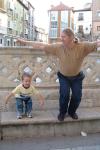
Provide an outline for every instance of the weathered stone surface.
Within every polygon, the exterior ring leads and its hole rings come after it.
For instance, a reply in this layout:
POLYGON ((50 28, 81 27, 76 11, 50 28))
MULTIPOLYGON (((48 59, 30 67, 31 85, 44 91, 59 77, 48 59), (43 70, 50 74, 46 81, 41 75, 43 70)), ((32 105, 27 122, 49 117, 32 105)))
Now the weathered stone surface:
POLYGON ((79 119, 77 120, 73 120, 67 116, 64 122, 59 122, 57 119, 58 111, 36 111, 33 113, 33 117, 32 119, 26 118, 19 120, 16 119, 16 113, 14 112, 3 112, 2 114, 1 121, 2 129, 2 133, 3 139, 12 138, 16 138, 31 137, 35 137, 58 136, 67 135, 65 136, 80 135, 81 133, 81 131, 88 133, 95 133, 100 132, 100 108, 96 107, 98 108, 82 108, 78 110, 79 119))
MULTIPOLYGON (((20 81, 21 75, 24 69, 31 69, 34 74, 33 75, 33 83, 40 91, 44 96, 46 100, 45 106, 45 110, 46 109, 58 108, 59 90, 59 85, 56 73, 57 73, 59 66, 58 60, 54 57, 50 57, 46 56, 44 52, 40 50, 34 50, 30 48, 22 48, 18 47, 20 48, 0 48, 0 110, 3 111, 15 111, 15 101, 13 98, 9 104, 5 106, 5 97, 9 91, 11 91, 14 87, 20 83, 20 81)), ((84 83, 83 98, 80 107, 91 107, 100 106, 100 53, 98 52, 99 53, 94 53, 90 55, 84 60, 83 67, 84 72, 86 76, 84 83)), ((39 109, 36 98, 34 96, 33 101, 34 110, 35 109, 39 109)))
MULTIPOLYGON (((83 97, 81 101, 80 107, 100 107, 100 89, 84 89, 83 92, 83 97)), ((56 91, 54 88, 54 91, 49 89, 48 91, 48 89, 45 91, 44 91, 40 89, 38 90, 43 94, 45 98, 45 102, 44 109, 47 110, 58 109, 59 107, 59 97, 58 88, 56 91), (53 96, 54 93, 54 98, 53 96)), ((16 111, 15 100, 14 98, 11 99, 7 105, 5 105, 5 96, 10 92, 6 91, 1 91, 0 94, 0 110, 5 111, 16 111)), ((38 99, 35 97, 33 97, 33 111, 36 110, 40 110, 40 107, 38 99)))

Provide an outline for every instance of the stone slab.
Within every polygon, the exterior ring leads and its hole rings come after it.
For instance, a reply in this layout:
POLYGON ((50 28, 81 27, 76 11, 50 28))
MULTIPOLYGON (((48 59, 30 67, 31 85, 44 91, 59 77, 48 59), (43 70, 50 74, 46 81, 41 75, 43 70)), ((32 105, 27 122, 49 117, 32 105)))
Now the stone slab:
POLYGON ((71 136, 78 135, 82 132, 81 131, 88 133, 95 133, 100 132, 100 109, 99 107, 97 108, 98 107, 90 109, 88 108, 83 108, 78 110, 79 119, 77 120, 73 120, 67 116, 64 122, 59 122, 57 119, 58 111, 54 110, 55 111, 35 111, 33 114, 33 119, 25 118, 18 120, 16 118, 16 113, 14 112, 2 112, 1 117, 2 133, 3 139, 10 138, 14 138, 33 137, 42 137, 61 136, 71 136))

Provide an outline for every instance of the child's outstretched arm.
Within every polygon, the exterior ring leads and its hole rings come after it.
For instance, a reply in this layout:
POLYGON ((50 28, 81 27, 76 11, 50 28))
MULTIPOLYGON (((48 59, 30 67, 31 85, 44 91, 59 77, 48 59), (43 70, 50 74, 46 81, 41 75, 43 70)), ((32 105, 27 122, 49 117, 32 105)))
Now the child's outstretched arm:
POLYGON ((5 102, 7 104, 11 97, 15 95, 11 92, 10 95, 9 93, 7 97, 6 95, 5 102))

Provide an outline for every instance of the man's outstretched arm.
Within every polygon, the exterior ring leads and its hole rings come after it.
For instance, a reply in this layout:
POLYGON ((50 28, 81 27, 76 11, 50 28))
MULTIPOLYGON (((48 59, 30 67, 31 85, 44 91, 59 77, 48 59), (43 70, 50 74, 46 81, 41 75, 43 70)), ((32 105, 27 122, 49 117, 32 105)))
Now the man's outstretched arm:
POLYGON ((98 41, 93 42, 97 44, 97 48, 100 47, 100 40, 98 41))
POLYGON ((24 39, 17 39, 17 41, 15 42, 20 43, 24 45, 32 46, 34 50, 35 49, 43 50, 48 54, 56 55, 58 45, 57 47, 57 43, 53 44, 44 43, 35 41, 28 41, 24 39))
POLYGON ((46 45, 47 45, 49 44, 45 43, 34 41, 28 41, 24 39, 17 39, 17 41, 16 42, 27 46, 31 46, 35 49, 43 49, 44 50, 46 45))

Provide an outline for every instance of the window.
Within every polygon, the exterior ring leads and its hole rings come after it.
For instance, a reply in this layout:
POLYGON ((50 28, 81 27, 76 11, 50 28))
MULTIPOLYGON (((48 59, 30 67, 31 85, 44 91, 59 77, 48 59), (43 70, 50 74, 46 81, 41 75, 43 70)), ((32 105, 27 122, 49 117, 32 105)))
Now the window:
POLYGON ((100 31, 100 26, 97 26, 97 31, 100 31))
POLYGON ((49 37, 56 38, 57 38, 57 29, 51 29, 49 35, 49 37))
POLYGON ((78 28, 78 32, 81 33, 83 33, 83 26, 81 24, 78 28))
POLYGON ((51 28, 57 28, 57 23, 58 25, 57 21, 52 21, 51 24, 51 28))
POLYGON ((14 42, 13 45, 16 46, 16 42, 14 42))
POLYGON ((86 27, 86 32, 88 29, 88 27, 86 27))
POLYGON ((78 20, 79 21, 83 21, 84 19, 84 14, 83 13, 79 13, 78 20))
POLYGON ((7 42, 7 46, 10 46, 10 41, 8 40, 7 42))
POLYGON ((8 10, 10 7, 10 2, 8 2, 7 4, 8 10))
POLYGON ((0 44, 2 44, 2 39, 0 39, 0 44))
POLYGON ((61 14, 61 30, 62 30, 68 27, 68 11, 62 11, 61 14))
POLYGON ((52 11, 51 14, 51 21, 57 21, 58 19, 58 12, 56 11, 52 11))
POLYGON ((98 12, 98 16, 100 17, 100 12, 98 12))
POLYGON ((97 12, 97 16, 100 17, 100 10, 98 11, 97 12))
POLYGON ((54 16, 52 16, 52 20, 55 20, 57 18, 54 16))
POLYGON ((18 19, 18 13, 16 13, 16 19, 18 19))
POLYGON ((65 22, 61 22, 61 28, 64 29, 68 27, 68 24, 65 22))

